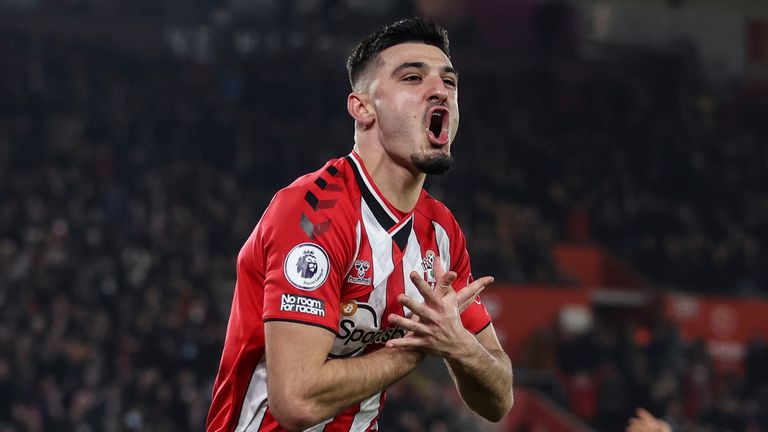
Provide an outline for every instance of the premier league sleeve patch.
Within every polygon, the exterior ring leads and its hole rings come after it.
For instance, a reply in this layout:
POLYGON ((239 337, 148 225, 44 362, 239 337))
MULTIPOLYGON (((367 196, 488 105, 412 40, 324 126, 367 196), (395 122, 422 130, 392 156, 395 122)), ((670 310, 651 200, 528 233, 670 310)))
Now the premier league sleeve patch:
POLYGON ((330 265, 328 255, 320 246, 313 243, 303 243, 294 247, 287 256, 284 263, 284 273, 287 280, 297 288, 306 291, 311 291, 316 289, 322 285, 326 280, 330 269, 330 265))

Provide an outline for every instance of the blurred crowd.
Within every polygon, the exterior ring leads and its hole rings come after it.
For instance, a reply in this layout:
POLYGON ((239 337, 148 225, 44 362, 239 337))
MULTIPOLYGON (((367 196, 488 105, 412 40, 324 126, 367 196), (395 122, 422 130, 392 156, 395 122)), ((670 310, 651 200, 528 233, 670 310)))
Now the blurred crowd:
MULTIPOLYGON (((631 61, 564 62, 551 69, 508 73, 507 79, 486 80, 478 92, 489 110, 461 103, 472 118, 461 143, 472 147, 470 167, 482 167, 483 173, 474 173, 482 192, 475 194, 480 201, 486 193, 497 203, 491 214, 505 214, 496 220, 507 226, 490 237, 474 232, 475 248, 482 248, 486 239, 497 247, 478 251, 483 258, 503 252, 508 237, 518 250, 521 243, 549 244, 553 241, 599 242, 634 267, 652 284, 668 288, 729 295, 764 295, 768 290, 768 156, 765 100, 750 98, 746 89, 733 82, 716 87, 705 85, 693 59, 669 60, 640 55, 631 61)), ((533 256, 506 255, 500 266, 510 269, 532 260, 546 264, 546 248, 533 256)), ((552 280, 552 271, 542 274, 541 267, 521 271, 523 280, 552 280)), ((503 269, 490 269, 512 281, 515 274, 505 274, 503 269)), ((474 210, 483 209, 482 201, 470 206, 474 210)))
POLYGON ((618 431, 623 429, 637 407, 643 407, 669 423, 674 431, 699 432, 751 432, 768 431, 768 371, 765 367, 768 356, 768 345, 763 337, 755 337, 746 345, 744 362, 735 369, 725 370, 712 359, 704 340, 685 342, 680 338, 675 326, 658 318, 648 327, 635 325, 619 326, 604 322, 584 333, 571 333, 542 329, 531 336, 525 358, 518 365, 518 383, 527 382, 553 398, 599 431, 618 431))
MULTIPOLYGON (((253 228, 273 193, 297 176, 351 150, 351 124, 344 115, 344 90, 332 95, 327 88, 298 90, 310 71, 324 76, 323 65, 306 62, 303 69, 295 68, 300 53, 270 59, 271 68, 264 68, 261 58, 239 70, 223 65, 219 68, 178 61, 146 61, 95 48, 46 41, 36 45, 15 41, 2 45, 3 68, 0 89, 0 373, 0 431, 143 431, 202 430, 225 332, 234 282, 234 263, 241 244, 253 228)), ((456 429, 466 425, 451 399, 439 398, 433 421, 456 429)), ((422 406, 413 424, 414 412, 403 409, 391 416, 406 430, 423 427, 422 406)), ((416 401, 431 399, 428 390, 399 392, 416 401)))
MULTIPOLYGON (((352 127, 343 103, 348 89, 342 56, 298 48, 200 63, 187 59, 135 57, 103 46, 10 35, 0 40, 0 289, 0 431, 145 431, 202 430, 223 340, 232 292, 236 254, 275 191, 300 175, 352 150, 352 127)), ((557 241, 600 242, 635 266, 651 283, 702 292, 766 294, 768 280, 768 208, 765 106, 745 98, 738 84, 715 89, 702 84, 693 60, 643 59, 643 65, 561 59, 559 64, 484 66, 468 55, 457 65, 462 75, 462 124, 456 145, 457 167, 448 177, 429 180, 428 190, 452 209, 467 233, 475 275, 491 274, 503 282, 571 283, 554 265, 549 249, 557 241)), ((592 386, 593 405, 571 408, 602 430, 610 430, 639 403, 686 427, 705 424, 721 432, 735 418, 766 429, 765 418, 755 414, 766 401, 765 347, 756 341, 747 357, 746 377, 715 377, 703 347, 682 345, 669 327, 660 327, 649 346, 637 347, 629 335, 603 329, 575 340, 560 340, 554 367, 564 378, 563 402, 585 382, 592 386)), ((455 393, 418 377, 392 389, 382 420, 386 431, 471 431, 476 420, 455 409, 455 393)), ((740 423, 731 430, 758 430, 740 423)))

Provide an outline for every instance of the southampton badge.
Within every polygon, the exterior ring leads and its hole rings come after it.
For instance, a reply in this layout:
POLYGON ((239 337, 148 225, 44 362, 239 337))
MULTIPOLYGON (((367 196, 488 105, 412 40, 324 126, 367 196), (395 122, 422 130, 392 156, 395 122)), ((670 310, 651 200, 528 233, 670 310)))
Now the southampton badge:
POLYGON ((422 261, 422 268, 425 275, 425 280, 430 283, 435 283, 436 281, 434 270, 435 258, 435 253, 431 250, 427 250, 426 254, 422 261))
POLYGON ((301 290, 310 291, 315 289, 322 285, 327 279, 330 268, 328 256, 324 250, 318 245, 311 243, 303 243, 294 247, 287 256, 284 263, 284 273, 287 280, 293 285, 301 290))
POLYGON ((355 260, 354 267, 357 273, 357 277, 350 274, 348 278, 348 282, 356 284, 369 285, 371 284, 371 277, 366 277, 366 272, 370 269, 370 265, 368 261, 362 260, 355 260))

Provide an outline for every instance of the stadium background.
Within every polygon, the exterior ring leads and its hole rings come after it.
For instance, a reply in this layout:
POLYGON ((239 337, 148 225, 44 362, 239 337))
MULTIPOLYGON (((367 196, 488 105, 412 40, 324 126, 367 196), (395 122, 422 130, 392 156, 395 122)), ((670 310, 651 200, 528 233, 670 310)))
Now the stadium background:
POLYGON ((452 175, 429 181, 428 189, 452 208, 466 231, 475 275, 493 274, 499 280, 484 296, 515 366, 517 401, 512 414, 500 425, 485 424, 463 408, 439 361, 432 361, 391 389, 381 423, 383 431, 619 431, 636 406, 645 406, 681 431, 768 431, 768 149, 768 5, 761 1, 687 0, 648 1, 358 0, 193 0, 1 0, 0 5, 0 431, 202 431, 223 340, 233 285, 235 255, 276 189, 351 148, 352 125, 343 106, 348 87, 343 66, 348 51, 360 37, 395 18, 417 14, 436 18, 450 30, 454 62, 461 73, 462 125, 454 149, 458 162, 452 175))

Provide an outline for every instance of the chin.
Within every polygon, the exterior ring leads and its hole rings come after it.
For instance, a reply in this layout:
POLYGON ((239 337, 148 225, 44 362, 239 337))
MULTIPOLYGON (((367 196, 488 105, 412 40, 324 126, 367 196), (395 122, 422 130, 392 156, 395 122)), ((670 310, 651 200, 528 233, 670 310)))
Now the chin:
POLYGON ((421 153, 415 153, 411 155, 411 161, 413 164, 419 171, 428 175, 444 175, 451 171, 454 164, 454 159, 452 155, 446 152, 440 151, 436 153, 432 152, 427 154, 421 153))

